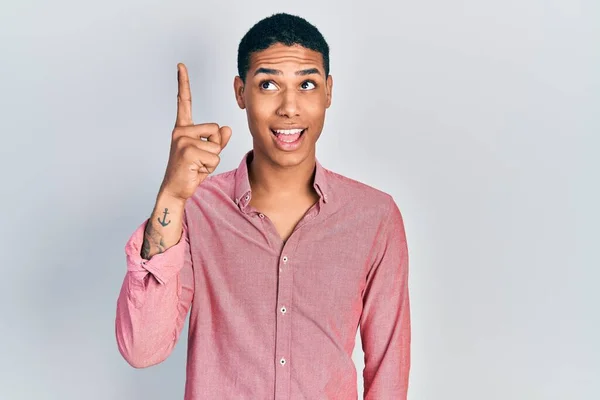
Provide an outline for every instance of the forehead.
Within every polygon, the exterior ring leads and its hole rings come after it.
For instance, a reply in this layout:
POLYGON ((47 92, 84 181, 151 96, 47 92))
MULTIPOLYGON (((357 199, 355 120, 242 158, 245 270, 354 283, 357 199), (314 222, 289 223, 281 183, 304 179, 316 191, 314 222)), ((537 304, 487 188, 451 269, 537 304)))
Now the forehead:
POLYGON ((321 53, 304 47, 299 45, 287 46, 281 43, 277 43, 272 45, 267 49, 252 53, 250 57, 250 63, 249 67, 250 71, 254 70, 260 67, 271 66, 277 65, 280 70, 287 65, 291 67, 296 67, 301 65, 304 67, 313 67, 317 68, 323 72, 323 58, 321 53))

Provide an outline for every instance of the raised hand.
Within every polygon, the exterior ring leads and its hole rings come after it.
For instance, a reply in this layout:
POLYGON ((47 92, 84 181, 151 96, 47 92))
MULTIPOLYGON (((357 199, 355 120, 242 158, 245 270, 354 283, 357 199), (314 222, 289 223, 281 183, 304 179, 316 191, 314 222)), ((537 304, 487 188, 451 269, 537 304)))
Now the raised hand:
POLYGON ((227 144, 232 134, 231 128, 227 126, 220 126, 215 123, 194 124, 192 118, 192 100, 188 73, 184 64, 178 63, 178 78, 177 113, 175 125, 172 136, 169 160, 161 187, 160 192, 167 195, 184 201, 191 197, 197 188, 209 174, 215 170, 220 161, 220 153, 227 144))

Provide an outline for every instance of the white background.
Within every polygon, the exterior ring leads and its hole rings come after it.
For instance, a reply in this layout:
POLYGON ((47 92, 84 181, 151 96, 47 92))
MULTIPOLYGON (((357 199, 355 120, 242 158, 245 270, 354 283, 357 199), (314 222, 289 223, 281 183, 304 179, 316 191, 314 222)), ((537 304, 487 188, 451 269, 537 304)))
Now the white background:
MULTIPOLYGON (((150 1, 132 0, 76 1, 3 0, 0 10, 1 254, 0 399, 180 399, 184 396, 186 331, 171 357, 156 367, 135 371, 119 356, 114 335, 115 304, 125 271, 124 245, 131 232, 150 214, 166 165, 176 106, 176 62, 187 63, 192 84, 194 121, 231 125, 234 133, 217 172, 235 168, 251 144, 244 111, 238 110, 232 90, 238 41, 256 21, 281 10, 305 17, 319 28, 331 46, 331 73, 334 78, 333 102, 316 153, 323 166, 392 194, 404 215, 409 244, 413 339, 410 400, 592 400, 600 398, 600 301, 597 247, 599 214, 598 170, 600 91, 599 32, 600 6, 597 1, 554 0, 370 1, 358 4, 305 0, 289 7, 278 1, 150 1)), ((355 356, 362 396, 362 353, 358 335, 355 356)))

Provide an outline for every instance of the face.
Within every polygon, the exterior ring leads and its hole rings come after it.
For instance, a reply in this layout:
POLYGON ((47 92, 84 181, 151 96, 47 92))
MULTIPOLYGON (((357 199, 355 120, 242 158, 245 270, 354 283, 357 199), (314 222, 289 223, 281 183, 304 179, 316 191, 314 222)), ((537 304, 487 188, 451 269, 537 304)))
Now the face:
POLYGON ((278 43, 262 51, 252 54, 245 84, 239 76, 235 78, 234 87, 238 105, 246 111, 250 131, 253 137, 253 145, 255 157, 261 157, 278 166, 287 167, 297 165, 315 157, 315 145, 322 131, 326 110, 331 105, 332 77, 325 77, 322 54, 298 45, 288 46, 278 43))

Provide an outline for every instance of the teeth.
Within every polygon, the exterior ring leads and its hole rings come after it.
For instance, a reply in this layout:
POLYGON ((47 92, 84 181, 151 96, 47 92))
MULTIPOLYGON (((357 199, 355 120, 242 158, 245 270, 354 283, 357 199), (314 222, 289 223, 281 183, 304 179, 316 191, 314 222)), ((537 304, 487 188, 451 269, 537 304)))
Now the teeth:
POLYGON ((273 131, 279 134, 289 135, 301 133, 304 130, 302 129, 298 129, 282 130, 278 129, 273 131))

